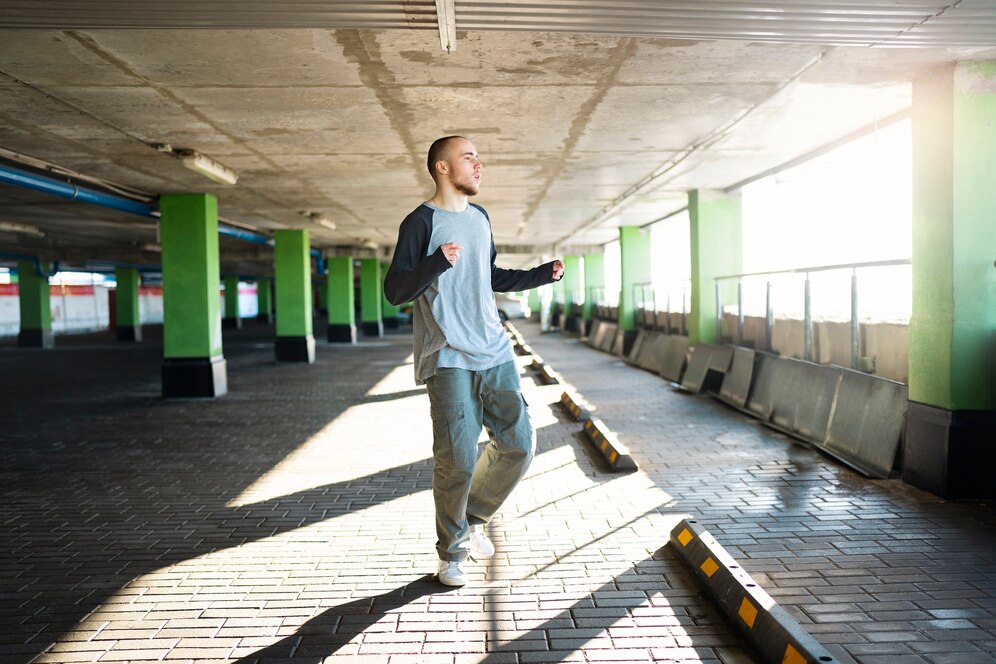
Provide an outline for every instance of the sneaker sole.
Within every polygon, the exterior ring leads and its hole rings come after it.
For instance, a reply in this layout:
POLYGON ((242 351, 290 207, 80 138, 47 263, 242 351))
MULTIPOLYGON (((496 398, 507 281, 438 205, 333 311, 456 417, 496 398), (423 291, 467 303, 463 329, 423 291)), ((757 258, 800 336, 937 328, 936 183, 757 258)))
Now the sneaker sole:
POLYGON ((439 582, 444 585, 451 587, 462 587, 466 585, 466 580, 458 581, 460 580, 446 579, 442 575, 437 575, 439 582))

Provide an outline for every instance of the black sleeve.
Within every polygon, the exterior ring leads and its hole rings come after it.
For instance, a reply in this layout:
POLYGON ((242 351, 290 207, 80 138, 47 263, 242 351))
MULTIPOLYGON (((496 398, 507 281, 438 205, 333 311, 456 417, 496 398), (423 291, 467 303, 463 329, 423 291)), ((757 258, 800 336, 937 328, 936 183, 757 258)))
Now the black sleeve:
POLYGON ((432 231, 431 210, 422 206, 407 216, 400 226, 398 240, 392 261, 385 277, 384 292, 386 298, 393 306, 416 300, 439 275, 452 267, 440 248, 430 256, 426 256, 432 231))
POLYGON ((530 270, 516 270, 499 268, 494 265, 497 254, 493 239, 491 245, 491 280, 492 290, 496 292, 507 292, 531 289, 556 281, 553 277, 553 261, 541 265, 530 270))

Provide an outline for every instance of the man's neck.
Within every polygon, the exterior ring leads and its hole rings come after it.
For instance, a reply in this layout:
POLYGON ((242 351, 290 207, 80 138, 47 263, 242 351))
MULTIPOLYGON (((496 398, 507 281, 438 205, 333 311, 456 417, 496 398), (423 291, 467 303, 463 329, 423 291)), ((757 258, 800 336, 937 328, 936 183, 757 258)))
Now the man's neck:
POLYGON ((444 210, 454 212, 464 212, 468 207, 468 196, 459 191, 437 187, 436 194, 432 197, 431 202, 437 207, 444 210))

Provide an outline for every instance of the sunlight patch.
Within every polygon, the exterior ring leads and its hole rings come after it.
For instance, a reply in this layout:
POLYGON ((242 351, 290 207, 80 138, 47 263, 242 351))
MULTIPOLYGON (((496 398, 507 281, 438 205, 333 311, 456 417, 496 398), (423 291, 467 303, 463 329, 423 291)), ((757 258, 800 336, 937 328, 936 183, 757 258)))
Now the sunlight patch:
MULTIPOLYGON (((249 486, 235 499, 228 503, 227 507, 237 507, 269 500, 336 483, 357 479, 393 468, 423 460, 431 453, 431 422, 429 418, 406 418, 403 423, 397 419, 396 412, 410 412, 411 405, 404 402, 424 399, 420 394, 386 402, 377 402, 351 406, 346 411, 308 439, 279 463, 249 486), (404 424, 403 437, 412 444, 398 444, 397 440, 385 440, 385 433, 376 429, 377 422, 389 422, 399 427, 404 424)), ((386 433, 393 437, 402 433, 400 429, 386 433)))

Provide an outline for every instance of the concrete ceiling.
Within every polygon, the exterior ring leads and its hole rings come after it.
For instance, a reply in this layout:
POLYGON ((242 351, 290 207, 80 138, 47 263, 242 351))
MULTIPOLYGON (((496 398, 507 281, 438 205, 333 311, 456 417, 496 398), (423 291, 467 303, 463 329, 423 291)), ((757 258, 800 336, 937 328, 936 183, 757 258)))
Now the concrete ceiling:
MULTIPOLYGON (((180 190, 216 193, 223 218, 266 234, 280 228, 308 228, 317 248, 374 246, 389 252, 402 217, 432 192, 423 157, 430 141, 456 132, 473 139, 486 165, 479 202, 490 210, 497 244, 510 248, 505 265, 526 264, 538 253, 565 253, 614 239, 619 225, 645 224, 684 207, 688 189, 723 189, 909 110, 912 80, 930 69, 961 59, 996 59, 996 10, 987 2, 954 3, 975 18, 970 31, 944 28, 955 13, 934 2, 887 3, 907 14, 869 17, 834 35, 796 17, 781 34, 761 33, 743 17, 712 13, 706 26, 720 37, 703 39, 707 28, 666 20, 665 3, 631 2, 668 27, 664 34, 651 19, 599 15, 590 1, 531 3, 552 8, 546 24, 532 15, 531 24, 483 20, 485 6, 506 6, 506 19, 526 11, 525 3, 456 3, 456 50, 442 52, 433 3, 329 3, 333 6, 395 6, 418 21, 367 20, 364 27, 336 27, 333 20, 311 20, 322 27, 262 27, 248 23, 209 12, 230 2, 198 2, 204 13, 151 14, 151 2, 115 14, 103 3, 49 3, 45 13, 26 4, 0 21, 0 68, 0 148, 155 196, 180 190), (151 146, 160 143, 197 150, 239 173, 236 186, 216 185, 151 146), (900 30, 901 42, 925 44, 901 48, 875 46, 898 20, 921 28, 900 30), (302 212, 325 212, 338 226, 333 231, 310 221, 302 212), (572 5, 582 33, 569 32, 572 5)), ((81 265, 87 259, 156 263, 159 257, 141 248, 156 242, 156 221, 0 184, 0 221, 34 225, 45 237, 0 230, 0 252, 32 253, 81 265)), ((271 250, 225 238, 222 247, 225 270, 268 274, 271 250)), ((305 3, 290 3, 281 24, 305 11, 305 3)), ((734 9, 741 3, 713 1, 704 5, 734 9)))

